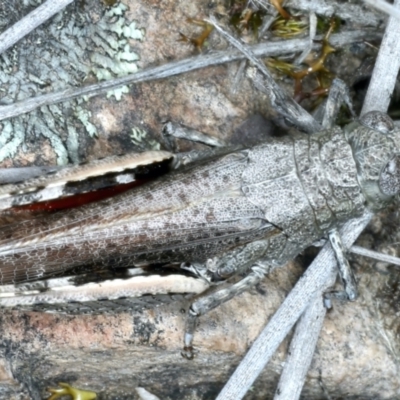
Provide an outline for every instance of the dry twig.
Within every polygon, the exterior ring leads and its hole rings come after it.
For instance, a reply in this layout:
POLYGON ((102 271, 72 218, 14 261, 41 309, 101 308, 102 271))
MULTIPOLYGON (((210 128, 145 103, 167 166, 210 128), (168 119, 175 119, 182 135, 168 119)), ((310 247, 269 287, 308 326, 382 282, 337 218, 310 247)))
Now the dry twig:
POLYGON ((16 23, 0 35, 0 54, 5 51, 25 36, 54 15, 63 9, 75 0, 48 0, 16 23))

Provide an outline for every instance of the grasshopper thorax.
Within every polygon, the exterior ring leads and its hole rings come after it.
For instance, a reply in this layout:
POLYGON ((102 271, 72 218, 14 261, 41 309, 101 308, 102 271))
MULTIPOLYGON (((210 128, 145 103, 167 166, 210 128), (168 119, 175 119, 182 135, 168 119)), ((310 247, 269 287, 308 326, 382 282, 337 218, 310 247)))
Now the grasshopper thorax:
POLYGON ((368 202, 368 206, 374 210, 384 208, 393 197, 400 192, 400 130, 394 127, 393 121, 385 114, 377 111, 373 111, 364 115, 359 122, 354 122, 348 125, 345 129, 346 138, 351 146, 357 167, 358 179, 361 187, 368 202))

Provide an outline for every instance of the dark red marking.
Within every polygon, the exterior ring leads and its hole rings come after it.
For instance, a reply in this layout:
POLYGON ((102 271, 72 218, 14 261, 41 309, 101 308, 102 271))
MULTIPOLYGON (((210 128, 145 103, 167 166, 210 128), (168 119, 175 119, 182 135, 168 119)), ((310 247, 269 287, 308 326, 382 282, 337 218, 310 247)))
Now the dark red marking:
POLYGON ((16 212, 21 211, 26 211, 34 213, 37 212, 54 212, 77 207, 109 198, 125 192, 133 188, 141 185, 150 180, 151 179, 140 179, 129 183, 101 189, 96 191, 78 194, 59 199, 50 200, 31 204, 14 207, 13 208, 16 212))

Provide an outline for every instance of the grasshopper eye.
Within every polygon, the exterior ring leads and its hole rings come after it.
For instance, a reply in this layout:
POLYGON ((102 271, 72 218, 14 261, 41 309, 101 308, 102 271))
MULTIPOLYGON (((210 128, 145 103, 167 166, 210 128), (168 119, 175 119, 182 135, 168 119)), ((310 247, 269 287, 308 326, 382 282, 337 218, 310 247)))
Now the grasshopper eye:
POLYGON ((369 128, 384 134, 390 133, 394 128, 394 124, 391 118, 386 114, 382 112, 378 111, 370 111, 362 116, 360 119, 360 123, 365 126, 369 128))
POLYGON ((379 186, 382 192, 387 195, 392 196, 397 195, 400 191, 400 155, 395 155, 384 168, 381 173, 379 180, 379 186))

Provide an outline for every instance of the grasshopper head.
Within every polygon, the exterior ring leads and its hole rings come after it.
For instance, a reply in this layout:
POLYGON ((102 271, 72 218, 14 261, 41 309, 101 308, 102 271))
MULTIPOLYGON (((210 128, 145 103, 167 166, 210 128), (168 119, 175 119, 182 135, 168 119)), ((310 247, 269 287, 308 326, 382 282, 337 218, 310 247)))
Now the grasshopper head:
POLYGON ((358 177, 361 186, 371 208, 374 209, 380 209, 386 206, 388 202, 396 195, 400 193, 400 129, 395 128, 392 120, 385 114, 377 111, 373 111, 364 115, 359 122, 355 122, 349 125, 345 129, 346 137, 352 148, 357 167, 358 177))

